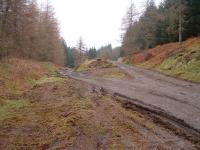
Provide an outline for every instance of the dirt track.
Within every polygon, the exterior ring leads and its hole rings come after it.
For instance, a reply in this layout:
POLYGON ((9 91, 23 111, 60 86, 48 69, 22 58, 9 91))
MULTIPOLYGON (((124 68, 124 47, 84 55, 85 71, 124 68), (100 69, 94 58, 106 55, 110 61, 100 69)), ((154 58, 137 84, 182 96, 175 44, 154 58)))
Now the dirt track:
POLYGON ((195 150, 199 149, 199 145, 195 143, 183 138, 160 125, 157 121, 155 122, 146 112, 138 110, 138 108, 130 105, 127 103, 118 103, 122 99, 116 95, 115 97, 109 94, 101 88, 94 88, 90 85, 86 83, 67 78, 63 78, 63 80, 59 82, 44 83, 40 85, 35 86, 24 93, 23 98, 25 98, 32 104, 27 107, 21 108, 20 111, 16 111, 16 116, 13 118, 8 118, 4 121, 0 121, 0 149, 5 150, 15 149, 18 150, 36 149, 43 150, 58 150, 62 149, 71 150, 195 150))
POLYGON ((200 85, 189 82, 168 77, 152 71, 115 63, 119 68, 125 71, 131 75, 134 79, 124 79, 102 78, 96 77, 92 75, 88 74, 84 74, 76 73, 72 71, 68 71, 64 73, 64 74, 76 79, 84 81, 92 84, 106 89, 114 93, 127 97, 131 102, 136 104, 166 116, 175 120, 184 126, 190 129, 199 134, 200 132, 200 85))
MULTIPOLYGON (((198 135, 198 131, 189 127, 181 121, 171 115, 160 107, 148 104, 140 99, 133 97, 141 93, 147 93, 150 89, 138 81, 140 79, 136 71, 132 74, 136 77, 131 77, 132 73, 128 74, 116 67, 112 66, 107 68, 91 69, 90 74, 84 73, 85 74, 78 73, 68 70, 61 73, 76 79, 60 76, 52 71, 47 71, 41 72, 37 70, 38 66, 36 62, 35 67, 31 64, 32 75, 37 75, 38 78, 29 78, 34 79, 34 83, 21 89, 19 86, 13 86, 21 92, 19 93, 8 91, 9 95, 0 98, 0 149, 5 150, 15 149, 24 150, 46 149, 55 150, 59 149, 74 150, 158 150, 195 150, 200 149, 200 139, 198 135)), ((28 73, 31 69, 25 69, 24 77, 15 78, 16 82, 25 83, 30 82, 25 77, 30 76, 28 73)), ((6 83, 13 78, 13 71, 5 75, 4 73, 0 74, 1 80, 6 83)), ((18 75, 21 68, 19 67, 14 75, 18 75)), ((135 70, 128 67, 128 71, 135 70)), ((127 69, 122 66, 118 66, 122 69, 127 69)), ((196 86, 198 91, 198 87, 194 84, 194 91, 196 86)), ((33 63, 22 63, 28 65, 33 63)), ((55 67, 55 72, 58 70, 55 67)), ((143 76, 145 73, 141 73, 143 76)))

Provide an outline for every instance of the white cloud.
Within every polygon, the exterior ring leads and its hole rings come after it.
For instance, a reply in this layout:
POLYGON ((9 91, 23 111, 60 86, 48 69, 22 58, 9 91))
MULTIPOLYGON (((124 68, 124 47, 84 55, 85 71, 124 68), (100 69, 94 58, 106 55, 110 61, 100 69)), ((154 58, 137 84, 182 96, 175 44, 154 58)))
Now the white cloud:
MULTIPOLYGON (((114 46, 120 45, 121 21, 126 12, 127 7, 129 6, 130 0, 51 0, 60 24, 61 29, 61 33, 64 38, 68 44, 68 45, 72 46, 76 46, 76 44, 80 36, 82 36, 85 42, 88 47, 94 46, 99 47, 106 44, 110 43, 114 46)), ((144 5, 144 0, 132 0, 138 6, 136 7, 141 9, 142 5, 144 5)), ((157 2, 159 1, 161 0, 157 0, 157 2)))

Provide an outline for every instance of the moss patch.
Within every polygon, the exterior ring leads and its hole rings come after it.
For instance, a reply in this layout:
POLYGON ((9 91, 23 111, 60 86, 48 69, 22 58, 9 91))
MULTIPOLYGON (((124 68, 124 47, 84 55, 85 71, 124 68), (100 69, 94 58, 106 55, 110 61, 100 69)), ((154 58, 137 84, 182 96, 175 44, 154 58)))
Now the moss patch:
POLYGON ((56 73, 54 72, 58 71, 58 69, 54 64, 45 62, 40 65, 44 68, 43 69, 48 71, 48 73, 56 73))
POLYGON ((30 103, 28 101, 24 100, 8 100, 0 99, 0 121, 2 121, 6 119, 12 119, 12 118, 17 116, 17 113, 16 112, 30 105, 30 103))
POLYGON ((150 69, 154 69, 165 74, 176 77, 191 81, 200 83, 200 42, 199 40, 196 42, 191 44, 171 55, 165 58, 165 59, 161 64, 155 65, 155 64, 148 61, 146 61, 143 63, 136 65, 139 67, 150 69))
POLYGON ((194 45, 183 50, 175 55, 170 57, 164 61, 161 65, 157 67, 158 70, 169 75, 170 75, 184 79, 196 82, 200 82, 200 43, 195 45, 194 45))
POLYGON ((78 66, 77 66, 75 70, 78 72, 87 71, 89 70, 89 64, 93 62, 95 60, 89 60, 91 61, 88 60, 86 61, 78 66))
POLYGON ((66 80, 66 79, 59 77, 45 77, 41 78, 41 79, 36 81, 36 82, 37 85, 41 85, 47 83, 60 82, 62 82, 66 80))

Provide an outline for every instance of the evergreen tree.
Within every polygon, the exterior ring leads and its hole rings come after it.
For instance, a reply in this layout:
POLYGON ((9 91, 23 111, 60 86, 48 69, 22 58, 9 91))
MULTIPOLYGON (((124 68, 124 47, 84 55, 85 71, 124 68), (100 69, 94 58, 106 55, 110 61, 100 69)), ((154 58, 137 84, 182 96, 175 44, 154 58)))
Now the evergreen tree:
POLYGON ((200 1, 198 0, 186 0, 187 6, 186 17, 185 17, 187 21, 185 28, 185 32, 184 37, 185 38, 192 36, 200 36, 200 1))
POLYGON ((63 39, 64 50, 65 48, 65 53, 66 57, 64 58, 66 58, 65 65, 66 66, 70 68, 74 68, 75 67, 74 60, 73 52, 73 48, 68 47, 65 41, 63 39))
POLYGON ((89 59, 93 59, 97 57, 97 52, 95 48, 90 48, 88 53, 88 57, 89 59))
MULTIPOLYGON (((165 0, 160 4, 158 8, 156 6, 153 0, 147 0, 146 6, 144 11, 141 15, 138 20, 137 20, 132 24, 131 22, 126 29, 126 31, 123 36, 122 43, 122 50, 129 54, 137 52, 144 49, 154 47, 159 44, 164 44, 164 43, 181 41, 193 36, 200 36, 200 0, 165 0)), ((130 9, 127 10, 130 11, 130 9)))

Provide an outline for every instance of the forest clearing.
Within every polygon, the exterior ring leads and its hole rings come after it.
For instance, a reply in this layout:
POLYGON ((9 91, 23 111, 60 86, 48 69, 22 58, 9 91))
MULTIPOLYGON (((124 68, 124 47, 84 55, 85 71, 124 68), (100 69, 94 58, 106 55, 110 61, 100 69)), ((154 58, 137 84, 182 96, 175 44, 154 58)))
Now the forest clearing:
POLYGON ((200 0, 100 0, 19 0, 0 0, 0 150, 200 150, 200 0))

